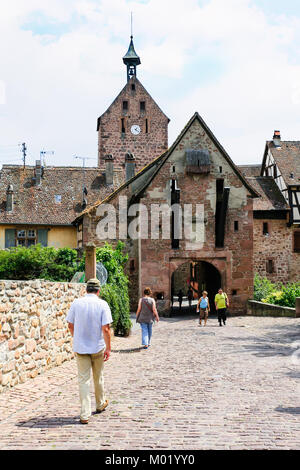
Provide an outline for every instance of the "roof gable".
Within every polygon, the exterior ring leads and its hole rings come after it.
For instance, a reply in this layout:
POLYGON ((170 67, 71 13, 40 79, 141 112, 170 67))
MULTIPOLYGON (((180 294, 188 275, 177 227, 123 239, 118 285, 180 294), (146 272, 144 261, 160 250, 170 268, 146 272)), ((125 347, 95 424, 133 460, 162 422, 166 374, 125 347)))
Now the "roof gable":
POLYGON ((136 77, 133 77, 130 81, 126 83, 126 84, 104 113, 98 118, 97 123, 97 131, 99 131, 101 120, 102 117, 111 111, 111 110, 114 106, 119 100, 122 96, 122 95, 126 95, 129 90, 130 92, 130 87, 133 83, 134 84, 142 90, 144 94, 146 94, 150 100, 154 103, 159 112, 163 114, 168 121, 169 122, 171 121, 161 109, 156 102, 142 84, 136 77))
POLYGON ((249 182, 261 196, 255 200, 253 210, 258 211, 277 211, 288 210, 288 205, 275 181, 271 176, 267 177, 255 176, 247 177, 249 182))
POLYGON ((106 198, 97 202, 91 207, 82 212, 75 220, 74 222, 86 214, 91 212, 103 203, 107 203, 123 190, 131 185, 133 197, 138 197, 143 193, 153 180, 170 155, 181 141, 192 125, 197 119, 213 141, 226 160, 247 189, 252 197, 260 197, 259 193, 254 189, 233 162, 227 153, 215 137, 198 113, 196 112, 178 136, 170 148, 154 160, 129 180, 118 188, 106 198))
POLYGON ((267 141, 266 143, 264 155, 262 165, 261 176, 263 176, 265 169, 268 152, 270 152, 283 178, 286 185, 292 185, 299 184, 300 178, 300 141, 280 141, 280 147, 276 147, 272 141, 267 141), (293 173, 294 177, 290 177, 293 173))

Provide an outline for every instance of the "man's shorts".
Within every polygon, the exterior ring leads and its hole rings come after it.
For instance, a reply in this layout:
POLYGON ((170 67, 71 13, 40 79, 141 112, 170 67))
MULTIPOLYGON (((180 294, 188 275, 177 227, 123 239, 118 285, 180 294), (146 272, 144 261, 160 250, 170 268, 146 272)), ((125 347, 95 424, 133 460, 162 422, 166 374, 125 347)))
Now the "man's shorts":
POLYGON ((208 318, 208 308, 200 308, 200 317, 201 319, 206 318, 208 318))

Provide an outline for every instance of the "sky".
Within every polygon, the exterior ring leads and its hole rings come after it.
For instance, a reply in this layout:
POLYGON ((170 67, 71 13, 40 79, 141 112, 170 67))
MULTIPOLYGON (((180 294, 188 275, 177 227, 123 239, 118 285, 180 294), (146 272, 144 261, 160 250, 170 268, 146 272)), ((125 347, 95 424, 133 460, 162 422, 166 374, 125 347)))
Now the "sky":
POLYGON ((107 108, 126 84, 126 69, 122 61, 130 42, 130 15, 133 11, 133 31, 135 48, 142 61, 136 75, 169 119, 169 145, 171 145, 196 110, 237 165, 261 163, 266 140, 272 139, 274 129, 281 130, 282 140, 300 140, 300 1, 294 0, 176 0, 50 0, 0 0, 0 165, 7 163, 22 164, 21 144, 25 142, 27 147, 26 164, 34 164, 40 157, 40 152, 45 150, 46 165, 82 165, 85 157, 85 166, 97 166, 97 119, 107 108))

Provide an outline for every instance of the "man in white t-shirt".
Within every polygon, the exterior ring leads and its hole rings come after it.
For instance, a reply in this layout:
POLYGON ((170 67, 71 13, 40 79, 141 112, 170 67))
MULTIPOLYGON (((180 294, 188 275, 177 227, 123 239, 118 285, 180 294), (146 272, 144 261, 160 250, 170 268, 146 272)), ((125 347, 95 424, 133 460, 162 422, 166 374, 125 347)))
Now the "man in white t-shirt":
POLYGON ((112 322, 111 312, 108 303, 99 298, 100 287, 100 283, 98 279, 90 279, 87 283, 87 294, 83 297, 75 300, 71 306, 67 316, 68 327, 73 337, 73 350, 76 354, 78 370, 78 378, 81 407, 80 420, 81 424, 87 424, 91 413, 90 380, 90 373, 92 368, 95 391, 96 407, 96 414, 104 411, 108 404, 104 392, 104 381, 103 376, 104 362, 109 359, 111 351, 111 340, 110 325, 112 322))

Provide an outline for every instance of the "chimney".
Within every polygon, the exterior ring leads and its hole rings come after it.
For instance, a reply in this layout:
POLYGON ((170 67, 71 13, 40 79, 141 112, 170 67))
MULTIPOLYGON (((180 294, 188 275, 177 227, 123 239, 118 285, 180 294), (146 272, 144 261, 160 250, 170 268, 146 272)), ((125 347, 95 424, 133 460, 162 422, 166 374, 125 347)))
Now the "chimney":
POLYGON ((7 189, 7 193, 6 210, 8 212, 12 212, 13 210, 13 198, 14 194, 13 185, 9 185, 7 189))
POLYGON ((42 170, 41 162, 40 160, 36 160, 35 173, 35 182, 36 186, 39 186, 41 184, 42 170))
POLYGON ((273 143, 275 147, 281 147, 281 135, 279 130, 275 130, 274 132, 273 139, 273 143))
POLYGON ((106 168, 105 172, 106 184, 108 185, 112 185, 113 183, 114 168, 113 165, 113 159, 112 155, 106 155, 105 158, 105 164, 106 168))
POLYGON ((127 181, 131 179, 135 174, 135 159, 133 155, 130 151, 127 152, 125 156, 125 181, 127 181))

